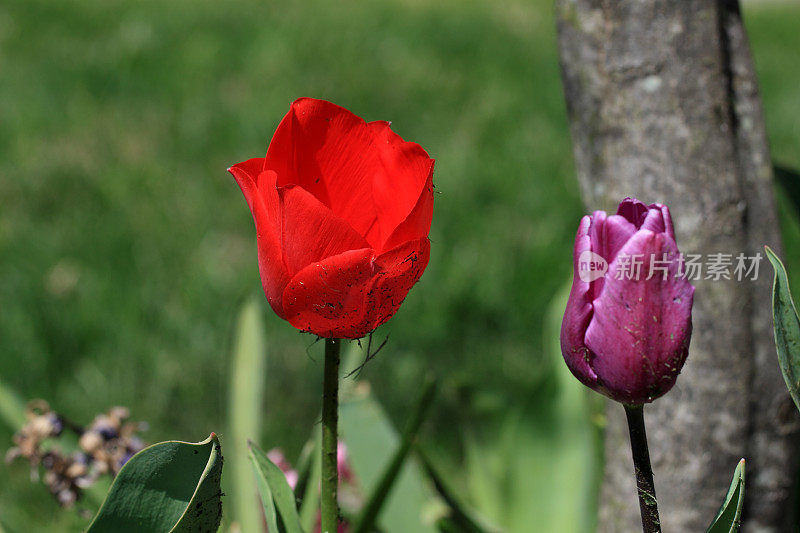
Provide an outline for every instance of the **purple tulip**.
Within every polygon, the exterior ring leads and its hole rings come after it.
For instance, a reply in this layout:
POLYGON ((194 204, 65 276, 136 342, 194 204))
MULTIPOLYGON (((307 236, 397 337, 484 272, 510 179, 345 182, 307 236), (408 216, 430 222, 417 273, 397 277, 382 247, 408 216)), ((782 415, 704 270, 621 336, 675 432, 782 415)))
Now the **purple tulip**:
POLYGON ((691 334, 691 313, 694 289, 682 273, 683 262, 678 250, 668 207, 658 204, 646 205, 636 199, 626 198, 620 204, 616 215, 608 216, 604 211, 597 211, 581 220, 574 246, 574 280, 562 323, 561 338, 562 354, 572 373, 585 385, 617 401, 627 404, 639 404, 651 402, 671 389, 687 357, 691 334))

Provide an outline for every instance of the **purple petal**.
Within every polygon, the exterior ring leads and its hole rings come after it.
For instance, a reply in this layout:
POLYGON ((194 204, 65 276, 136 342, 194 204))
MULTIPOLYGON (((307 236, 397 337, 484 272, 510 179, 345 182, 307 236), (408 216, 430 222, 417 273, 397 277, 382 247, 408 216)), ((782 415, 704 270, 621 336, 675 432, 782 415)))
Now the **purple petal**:
POLYGON ((619 204, 617 214, 622 216, 634 225, 639 229, 644 221, 648 211, 648 209, 646 205, 635 198, 627 197, 619 204))
POLYGON ((649 230, 655 233, 666 233, 666 228, 664 218, 660 209, 651 208, 653 209, 649 209, 641 226, 640 229, 644 229, 649 230))
POLYGON ((604 212, 600 211, 593 214, 590 232, 592 251, 605 259, 611 264, 619 251, 634 234, 636 231, 636 227, 622 216, 614 215, 607 217, 604 212))
POLYGON ((691 309, 694 289, 687 280, 675 277, 679 270, 678 250, 674 240, 664 234, 641 229, 630 239, 610 266, 603 291, 593 304, 594 312, 586 333, 585 344, 594 355, 592 366, 600 384, 612 398, 628 403, 648 402, 668 391, 673 385, 686 358, 691 331, 691 309), (623 257, 642 255, 641 275, 636 279, 616 279, 623 257), (658 270, 647 280, 652 259, 663 261, 664 253, 669 262, 666 266, 666 276, 658 270))
POLYGON ((573 283, 562 323, 561 336, 561 347, 565 362, 575 376, 586 385, 591 387, 596 383, 597 377, 590 365, 590 353, 584 342, 584 336, 592 315, 592 300, 590 292, 590 284, 580 279, 578 267, 578 259, 583 252, 591 249, 591 241, 589 235, 591 220, 590 216, 583 216, 576 237, 574 247, 574 260, 573 283))
MULTIPOLYGON (((619 251, 636 232, 636 227, 630 222, 620 215, 614 215, 607 217, 604 211, 596 211, 592 217, 589 232, 591 240, 591 250, 603 258, 610 264, 614 259, 619 251)), ((591 293, 593 299, 601 294, 605 279, 600 278, 592 282, 591 293)))
POLYGON ((660 211, 664 222, 665 230, 664 230, 668 236, 677 242, 675 236, 673 224, 669 208, 665 205, 657 203, 649 205, 650 210, 656 209, 660 211))

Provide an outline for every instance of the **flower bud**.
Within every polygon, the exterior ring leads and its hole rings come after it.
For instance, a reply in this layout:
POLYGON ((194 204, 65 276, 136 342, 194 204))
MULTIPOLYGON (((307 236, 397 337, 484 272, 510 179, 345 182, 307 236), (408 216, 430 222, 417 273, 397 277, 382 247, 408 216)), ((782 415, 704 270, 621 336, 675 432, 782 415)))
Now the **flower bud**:
POLYGON ((626 198, 620 204, 616 215, 608 216, 604 211, 597 211, 581 220, 574 246, 574 278, 561 329, 561 348, 567 366, 582 383, 614 400, 628 404, 649 403, 671 389, 687 357, 691 334, 691 313, 694 289, 682 273, 683 262, 677 247, 669 209, 661 204, 646 205, 636 199, 626 198))

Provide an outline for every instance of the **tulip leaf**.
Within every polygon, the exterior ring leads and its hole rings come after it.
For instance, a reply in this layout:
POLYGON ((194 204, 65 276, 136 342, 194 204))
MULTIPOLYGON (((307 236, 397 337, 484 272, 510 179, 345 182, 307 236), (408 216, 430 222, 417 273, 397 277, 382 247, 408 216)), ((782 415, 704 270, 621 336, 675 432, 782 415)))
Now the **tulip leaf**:
POLYGON ((212 433, 208 439, 199 443, 168 441, 153 445, 139 452, 126 463, 116 477, 102 506, 88 529, 88 533, 164 532, 217 531, 221 520, 222 509, 220 484, 223 461, 218 438, 212 433))
POLYGON ((786 270, 780 260, 769 247, 765 247, 766 253, 775 271, 773 290, 773 320, 775 340, 780 367, 790 394, 796 405, 800 410, 800 321, 790 292, 786 270))
POLYGON ((299 512, 300 523, 305 532, 313 529, 317 517, 319 500, 320 495, 319 491, 321 475, 321 428, 317 427, 312 438, 305 446, 298 464, 298 482, 295 488, 295 498, 302 498, 299 512))
POLYGON ((255 470, 256 481, 267 520, 267 525, 270 532, 284 531, 288 533, 303 533, 298 516, 294 494, 286 479, 285 475, 267 456, 261 449, 251 442, 250 447, 250 457, 255 470), (284 528, 279 530, 276 509, 284 528))
POLYGON ((375 522, 394 485, 411 448, 415 441, 420 428, 430 410, 436 390, 436 380, 429 380, 424 387, 398 446, 379 479, 358 519, 354 529, 354 533, 366 533, 373 530, 375 522))
MULTIPOLYGON (((402 443, 399 436, 379 405, 371 395, 369 384, 364 380, 342 386, 339 426, 342 438, 347 444, 355 477, 364 494, 372 494, 381 483, 402 443)), ((402 465, 377 519, 376 527, 391 531, 412 531, 416 533, 436 533, 431 515, 433 510, 441 507, 441 503, 424 480, 423 474, 415 457, 409 457, 402 465)))
POLYGON ((229 412, 230 428, 226 446, 230 474, 227 478, 226 492, 232 493, 231 503, 233 518, 239 525, 242 531, 256 531, 261 528, 261 513, 256 502, 257 488, 249 458, 248 443, 249 438, 260 434, 261 408, 263 393, 264 370, 266 365, 266 346, 261 306, 257 300, 251 299, 243 307, 239 315, 234 343, 229 402, 229 412))
POLYGON ((474 511, 466 507, 438 471, 436 467, 423 451, 417 448, 417 454, 427 475, 433 483, 438 493, 450 509, 450 516, 441 518, 437 523, 437 527, 444 532, 454 531, 465 533, 485 533, 497 529, 485 523, 483 519, 475 515, 474 511))
POLYGON ((734 533, 738 532, 741 524, 741 517, 744 498, 744 486, 745 460, 741 459, 735 470, 732 482, 724 501, 717 514, 709 527, 706 533, 734 533))

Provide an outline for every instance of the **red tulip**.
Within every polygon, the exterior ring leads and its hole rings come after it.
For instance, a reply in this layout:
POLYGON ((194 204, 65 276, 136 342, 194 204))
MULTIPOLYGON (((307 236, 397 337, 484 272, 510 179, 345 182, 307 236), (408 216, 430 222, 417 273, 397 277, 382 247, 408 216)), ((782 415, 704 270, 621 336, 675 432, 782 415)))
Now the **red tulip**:
POLYGON ((265 294, 274 312, 297 328, 328 338, 361 338, 389 319, 396 312, 411 287, 418 281, 429 261, 429 235, 433 205, 432 177, 434 162, 419 144, 403 141, 385 121, 366 122, 345 109, 326 101, 302 98, 293 103, 274 134, 265 157, 251 159, 230 167, 250 207, 256 225, 259 268, 265 294))
POLYGON ((628 404, 640 404, 652 401, 671 389, 687 357, 692 328, 691 317, 694 289, 681 272, 682 260, 677 247, 669 209, 661 204, 646 205, 635 199, 627 198, 620 203, 616 216, 608 216, 601 210, 581 220, 574 247, 574 280, 562 323, 561 344, 563 356, 572 373, 585 385, 617 401, 628 404))

